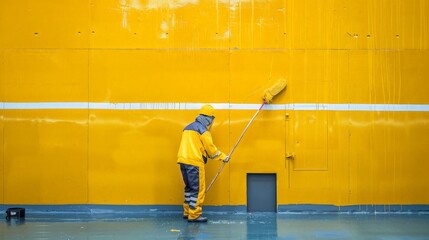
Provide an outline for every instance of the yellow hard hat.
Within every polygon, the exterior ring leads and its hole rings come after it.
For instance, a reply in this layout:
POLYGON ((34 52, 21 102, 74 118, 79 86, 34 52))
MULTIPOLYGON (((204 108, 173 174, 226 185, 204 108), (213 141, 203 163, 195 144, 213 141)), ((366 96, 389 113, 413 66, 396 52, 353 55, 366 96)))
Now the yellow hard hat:
POLYGON ((203 105, 200 110, 199 114, 203 114, 202 115, 214 117, 215 115, 215 111, 213 107, 214 106, 212 106, 208 104, 204 105, 203 105))

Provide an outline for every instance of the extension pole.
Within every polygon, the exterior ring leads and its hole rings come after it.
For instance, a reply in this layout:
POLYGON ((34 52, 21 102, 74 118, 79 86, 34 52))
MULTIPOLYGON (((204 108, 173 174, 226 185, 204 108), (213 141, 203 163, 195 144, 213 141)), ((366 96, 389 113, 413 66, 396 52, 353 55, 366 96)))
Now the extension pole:
MULTIPOLYGON (((265 101, 264 101, 256 112, 248 123, 233 147, 228 155, 229 159, 233 153, 243 137, 246 132, 251 124, 258 114, 265 104, 265 101)), ((209 185, 208 186, 205 192, 206 193, 207 193, 219 175, 223 169, 227 162, 223 162, 222 166, 220 168, 209 185)))

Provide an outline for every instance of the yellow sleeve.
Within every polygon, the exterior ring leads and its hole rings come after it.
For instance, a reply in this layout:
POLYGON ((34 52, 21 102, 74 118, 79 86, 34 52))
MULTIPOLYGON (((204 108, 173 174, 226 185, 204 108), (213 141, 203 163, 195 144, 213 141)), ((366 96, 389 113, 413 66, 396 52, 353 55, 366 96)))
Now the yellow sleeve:
POLYGON ((223 161, 226 157, 226 155, 222 152, 217 149, 213 142, 212 137, 209 131, 205 131, 201 136, 201 140, 205 149, 207 153, 209 158, 220 161, 223 161))

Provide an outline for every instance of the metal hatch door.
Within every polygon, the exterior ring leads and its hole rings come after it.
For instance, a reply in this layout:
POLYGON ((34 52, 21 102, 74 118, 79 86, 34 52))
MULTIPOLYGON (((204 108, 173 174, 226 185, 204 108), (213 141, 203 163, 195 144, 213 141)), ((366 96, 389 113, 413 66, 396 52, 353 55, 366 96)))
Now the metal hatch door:
POLYGON ((286 111, 286 167, 288 170, 288 176, 289 188, 311 189, 328 187, 328 151, 327 147, 328 141, 328 115, 327 111, 319 111, 286 111))
POLYGON ((247 212, 277 212, 276 179, 276 174, 255 174, 247 173, 247 212))

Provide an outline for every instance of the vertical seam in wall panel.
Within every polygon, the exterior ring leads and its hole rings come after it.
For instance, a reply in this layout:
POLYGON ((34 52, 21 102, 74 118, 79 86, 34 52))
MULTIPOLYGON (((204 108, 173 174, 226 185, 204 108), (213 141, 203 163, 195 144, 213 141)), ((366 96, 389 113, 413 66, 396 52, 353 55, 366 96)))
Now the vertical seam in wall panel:
POLYGON ((2 125, 2 187, 2 196, 1 203, 4 204, 5 188, 5 150, 5 130, 4 115, 5 113, 4 108, 4 104, 2 104, 2 113, 1 117, 2 125))
POLYGON ((1 200, 4 205, 5 187, 5 136, 4 120, 4 108, 1 109, 3 109, 2 114, 3 114, 2 117, 3 124, 2 125, 2 135, 3 139, 2 144, 2 179, 2 198, 1 200))
MULTIPOLYGON (((90 204, 90 108, 90 102, 91 104, 90 97, 90 84, 91 78, 90 80, 91 58, 91 49, 92 45, 91 41, 93 36, 89 33, 87 41, 88 46, 87 51, 87 97, 88 101, 87 114, 87 146, 86 153, 87 151, 86 168, 87 169, 86 176, 86 200, 87 204, 90 204)), ((95 4, 93 0, 89 0, 89 12, 89 22, 88 33, 91 32, 91 28, 93 28, 92 23, 93 25, 93 8, 95 4)))
MULTIPOLYGON (((5 204, 4 200, 5 192, 5 116, 4 118, 5 113, 4 102, 6 102, 5 99, 1 99, 1 106, 2 114, 0 119, 2 123, 2 187, 1 185, 2 191, 1 204, 5 204)), ((3 52, 0 56, 0 70, 3 69, 5 55, 5 51, 3 51, 3 52)), ((4 81, 0 81, 0 91, 3 92, 4 87, 2 86, 1 85, 4 81)), ((5 97, 3 94, 3 98, 5 97)), ((1 75, 0 78, 1 80, 1 75)))
POLYGON ((424 17, 424 8, 423 10, 425 0, 419 0, 418 3, 418 7, 419 11, 418 20, 419 26, 418 33, 417 33, 419 36, 419 50, 424 50, 424 34, 425 36, 424 28, 425 24, 424 17))
MULTIPOLYGON (((329 111, 325 111, 326 113, 326 130, 325 128, 326 134, 326 168, 329 173, 330 170, 331 174, 331 178, 334 170, 332 166, 332 169, 330 169, 329 158, 329 130, 328 132, 329 124, 329 116, 330 112, 329 111)), ((332 185, 332 182, 331 183, 332 185)))
MULTIPOLYGON (((328 182, 330 186, 328 187, 332 187, 332 180, 334 172, 334 168, 333 166, 331 167, 329 163, 329 130, 328 132, 329 124, 329 114, 331 114, 327 111, 321 111, 326 113, 325 118, 323 121, 327 124, 325 124, 325 129, 323 129, 326 134, 325 136, 326 142, 326 169, 328 172, 328 182)), ((326 82, 330 82, 329 69, 329 62, 330 50, 325 50, 327 51, 323 51, 323 57, 321 73, 322 79, 323 84, 322 84, 322 88, 320 94, 320 98, 325 100, 328 98, 325 96, 324 87, 326 86, 323 86, 326 82)))
POLYGON ((87 97, 88 101, 87 114, 87 142, 86 157, 87 155, 86 164, 86 170, 87 168, 86 177, 86 188, 87 186, 86 193, 86 201, 88 205, 89 203, 89 148, 90 120, 90 110, 89 106, 90 102, 90 47, 89 45, 87 52, 87 97))
POLYGON ((254 16, 255 12, 254 0, 251 0, 251 48, 253 51, 254 47, 254 18, 255 20, 254 16))
MULTIPOLYGON (((228 95, 228 103, 231 103, 231 93, 232 73, 232 65, 231 61, 232 57, 231 38, 232 34, 229 34, 229 45, 228 49, 229 49, 228 53, 229 57, 228 58, 229 63, 228 64, 229 71, 228 72, 229 81, 228 88, 229 88, 228 95)), ((231 140, 231 105, 229 105, 228 112, 228 152, 230 152, 231 140)), ((228 177, 229 179, 228 184, 229 182, 228 204, 231 204, 231 196, 230 171, 230 166, 228 169, 228 177)), ((231 25, 231 10, 228 11, 230 12, 229 18, 228 29, 231 25)))
POLYGON ((216 10, 216 35, 219 35, 220 34, 219 29, 219 0, 216 0, 215 6, 216 10))
MULTIPOLYGON (((412 23, 412 47, 410 48, 416 48, 415 39, 417 39, 413 36, 415 36, 415 18, 413 18, 412 23)), ((415 13, 415 1, 413 1, 412 13, 412 17, 413 16, 417 15, 415 13)))
MULTIPOLYGON (((348 119, 349 123, 347 131, 348 145, 347 157, 348 167, 348 190, 347 197, 348 195, 348 200, 347 204, 351 204, 351 195, 352 191, 351 182, 351 152, 350 154, 351 148, 351 122, 350 117, 351 119, 350 112, 349 110, 348 112, 348 119)), ((347 72, 348 80, 350 83, 350 77, 351 79, 350 72, 350 52, 348 49, 347 54, 347 72)), ((349 104, 350 103, 350 99, 348 99, 349 104)), ((354 171, 357 171, 357 167, 356 170, 354 171)))

